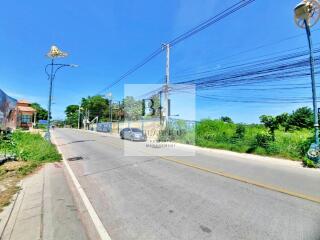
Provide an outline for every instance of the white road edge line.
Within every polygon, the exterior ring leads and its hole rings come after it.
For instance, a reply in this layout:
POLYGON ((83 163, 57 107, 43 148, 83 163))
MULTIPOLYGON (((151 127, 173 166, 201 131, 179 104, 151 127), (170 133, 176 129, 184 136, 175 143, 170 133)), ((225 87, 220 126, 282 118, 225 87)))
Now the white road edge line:
POLYGON ((100 219, 93 207, 86 194, 76 177, 69 164, 63 155, 62 152, 57 144, 55 137, 56 136, 52 136, 53 142, 56 146, 59 152, 62 156, 64 165, 65 165, 68 172, 71 178, 73 183, 79 194, 90 216, 97 231, 99 235, 101 240, 111 240, 111 239, 108 233, 100 219))

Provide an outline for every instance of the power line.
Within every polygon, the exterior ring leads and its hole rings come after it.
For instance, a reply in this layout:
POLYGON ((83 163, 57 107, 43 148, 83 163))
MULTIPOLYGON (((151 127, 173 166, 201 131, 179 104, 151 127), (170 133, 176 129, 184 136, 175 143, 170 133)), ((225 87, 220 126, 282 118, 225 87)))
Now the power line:
MULTIPOLYGON (((254 2, 256 0, 242 0, 238 2, 227 8, 213 17, 212 17, 196 26, 184 33, 180 35, 174 39, 169 42, 170 46, 173 46, 181 42, 199 32, 207 28, 213 24, 218 22, 235 12, 254 2)), ((142 67, 157 56, 164 50, 160 47, 148 56, 141 62, 130 69, 113 82, 106 87, 104 88, 100 91, 97 93, 99 94, 116 85, 121 81, 142 67)))
POLYGON ((109 85, 97 93, 100 94, 101 92, 105 92, 108 89, 116 85, 125 78, 136 71, 140 68, 142 67, 150 61, 157 56, 163 51, 162 48, 159 48, 147 57, 140 63, 135 66, 122 75, 115 81, 113 82, 109 85))
MULTIPOLYGON (((194 95, 207 101, 214 102, 218 102, 239 103, 247 103, 252 104, 256 103, 263 104, 286 104, 293 103, 291 104, 297 103, 295 104, 302 103, 312 103, 312 98, 310 97, 302 97, 282 98, 242 98, 231 96, 217 96, 198 94, 198 93, 194 95)), ((181 91, 183 93, 190 94, 194 94, 187 91, 181 91)))
MULTIPOLYGON (((256 59, 252 59, 249 61, 246 62, 242 61, 244 60, 231 62, 232 63, 236 63, 241 62, 241 64, 233 65, 226 65, 225 67, 221 67, 217 68, 218 67, 211 67, 210 69, 210 65, 197 66, 199 67, 195 68, 199 71, 195 72, 193 72, 180 75, 173 76, 173 79, 187 79, 187 77, 191 76, 204 75, 208 73, 215 72, 217 72, 231 68, 249 65, 250 64, 254 62, 257 63, 259 63, 259 61, 265 61, 265 57, 263 60, 263 57, 273 56, 276 55, 276 57, 272 58, 269 59, 275 59, 280 56, 278 55, 287 52, 291 52, 295 50, 302 49, 306 49, 306 46, 300 46, 302 47, 298 47, 281 51, 275 52, 270 54, 266 54, 255 58, 256 59), (206 68, 206 70, 200 71, 199 70, 199 68, 206 68)), ((320 45, 320 43, 316 43, 315 46, 318 45, 320 45)), ((194 69, 190 69, 188 70, 192 70, 194 69)))
MULTIPOLYGON (((289 54, 277 56, 276 57, 260 59, 239 64, 235 65, 231 65, 218 69, 213 69, 202 72, 199 72, 199 74, 204 74, 212 72, 216 73, 215 75, 217 76, 217 73, 221 73, 225 73, 225 70, 229 70, 233 71, 242 72, 245 66, 248 70, 249 66, 251 70, 258 67, 265 66, 268 64, 272 64, 278 62, 285 61, 296 58, 297 59, 302 57, 306 57, 308 55, 308 51, 306 50, 304 51, 294 52, 289 54), (241 70, 237 69, 241 67, 241 70)), ((180 78, 182 78, 179 83, 183 82, 182 83, 190 81, 194 81, 194 79, 198 79, 205 78, 205 76, 201 77, 200 75, 198 78, 193 78, 193 80, 189 80, 188 76, 199 75, 196 73, 192 73, 194 74, 188 74, 180 76, 180 78)), ((317 52, 320 49, 316 49, 317 52)), ((296 48, 294 49, 298 49, 300 48, 296 48)))
POLYGON ((182 34, 171 41, 169 42, 170 46, 173 46, 184 40, 201 31, 205 29, 215 23, 218 22, 224 18, 228 16, 255 1, 256 0, 243 0, 241 1, 240 1, 213 17, 196 26, 190 30, 182 34))
MULTIPOLYGON (((264 91, 267 89, 273 90, 280 89, 284 90, 287 89, 299 89, 308 88, 306 84, 290 84, 286 83, 286 88, 280 88, 279 84, 271 85, 268 83, 288 79, 295 77, 296 78, 301 78, 309 75, 307 55, 308 55, 308 51, 299 51, 291 52, 292 50, 301 49, 296 47, 295 49, 291 49, 289 54, 283 54, 279 56, 251 61, 219 69, 215 75, 191 79, 175 82, 177 84, 172 86, 171 92, 177 89, 183 89, 196 87, 199 90, 216 89, 230 87, 236 87, 251 84, 263 84, 264 88, 257 89, 258 88, 248 90, 253 90, 264 91), (271 87, 274 86, 278 88, 265 88, 267 86, 271 87), (301 86, 299 87, 293 87, 295 86, 301 86), (289 84, 291 87, 288 88, 289 84)), ((162 89, 159 88, 141 95, 145 97, 154 94, 162 89)), ((315 53, 320 52, 320 48, 316 48, 315 53)), ((319 64, 319 58, 316 58, 316 64, 319 64)), ((247 89, 238 89, 242 91, 247 89)))
MULTIPOLYGON (((215 58, 212 62, 211 60, 207 63, 213 64, 227 59, 233 58, 237 56, 252 52, 257 50, 276 45, 296 38, 304 36, 305 38, 305 33, 301 33, 303 34, 299 34, 287 37, 276 41, 271 43, 261 45, 236 53, 223 57, 216 59, 215 58)), ((190 68, 190 65, 187 67, 188 68, 175 73, 180 73, 189 72, 190 70, 194 70, 194 68, 190 68)), ((276 52, 274 53, 268 54, 260 56, 260 57, 264 57, 277 54, 280 52, 276 52)), ((285 51, 290 51, 295 50, 299 48, 307 48, 307 46, 302 46, 304 47, 300 47, 287 50, 285 51)), ((207 66, 209 65, 202 65, 200 66, 196 66, 197 69, 202 68, 207 66)), ((318 29, 315 29, 311 32, 315 32, 320 30, 320 28, 316 28, 318 29)), ((235 61, 231 63, 235 63, 240 61, 235 61)))
POLYGON ((210 101, 221 102, 241 103, 250 103, 269 104, 287 104, 292 103, 290 104, 297 103, 312 103, 312 98, 294 99, 275 99, 271 100, 259 99, 251 99, 243 100, 232 98, 216 97, 212 96, 208 96, 197 94, 198 97, 206 99, 210 101))
MULTIPOLYGON (((292 54, 286 55, 279 57, 251 63, 239 69, 239 65, 229 67, 229 71, 223 71, 218 74, 213 75, 201 78, 177 82, 177 84, 196 84, 198 88, 200 86, 205 86, 209 84, 222 83, 228 83, 233 84, 237 80, 256 80, 261 79, 272 78, 276 79, 280 78, 299 77, 308 76, 309 74, 307 67, 308 65, 307 52, 303 51, 292 54)), ((320 49, 315 49, 315 52, 318 53, 320 49)), ((316 60, 318 62, 319 60, 319 56, 316 60)))

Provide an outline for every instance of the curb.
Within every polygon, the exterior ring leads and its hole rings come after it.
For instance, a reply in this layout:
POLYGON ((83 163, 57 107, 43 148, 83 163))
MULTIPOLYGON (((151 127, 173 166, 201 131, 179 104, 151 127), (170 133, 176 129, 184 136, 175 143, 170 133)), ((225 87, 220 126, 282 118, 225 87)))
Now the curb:
POLYGON ((95 210, 86 194, 84 190, 77 179, 68 162, 63 155, 63 154, 60 148, 57 144, 54 134, 52 134, 52 139, 59 152, 62 156, 64 165, 65 165, 66 169, 75 189, 80 197, 85 208, 89 215, 97 233, 101 240, 111 240, 110 236, 104 226, 95 210))
MULTIPOLYGON (((0 239, 2 239, 5 231, 7 228, 9 221, 12 216, 13 211, 15 207, 17 200, 21 192, 21 188, 13 197, 10 204, 6 207, 4 209, 2 213, 1 211, 1 216, 3 213, 4 217, 1 219, 0 220, 0 239)), ((20 186, 21 186, 21 182, 17 185, 20 186)))

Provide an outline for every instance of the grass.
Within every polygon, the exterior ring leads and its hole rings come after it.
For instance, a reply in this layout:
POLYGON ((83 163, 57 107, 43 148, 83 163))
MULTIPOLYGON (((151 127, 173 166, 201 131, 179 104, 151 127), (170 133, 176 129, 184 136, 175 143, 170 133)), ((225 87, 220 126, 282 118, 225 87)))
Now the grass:
POLYGON ((61 156, 54 145, 48 142, 39 134, 33 134, 26 132, 14 132, 12 136, 12 140, 15 145, 14 154, 17 156, 18 160, 40 163, 45 162, 51 162, 61 160, 61 156))
POLYGON ((0 166, 0 212, 3 207, 9 204, 12 197, 19 189, 16 184, 25 176, 33 172, 44 163, 57 161, 61 160, 61 156, 54 145, 48 142, 39 134, 32 134, 27 132, 17 131, 10 136, 0 139, 0 153, 4 154, 5 153, 16 157, 16 161, 7 162, 0 166))
POLYGON ((273 141, 271 136, 263 125, 255 124, 248 125, 242 124, 227 123, 220 120, 213 120, 207 119, 199 122, 194 129, 189 130, 185 132, 181 131, 183 134, 173 136, 170 140, 188 144, 191 144, 203 147, 221 149, 244 153, 251 153, 259 155, 279 157, 293 160, 304 161, 306 153, 312 141, 313 131, 308 129, 304 129, 289 131, 285 131, 282 129, 275 131, 275 140, 273 141))

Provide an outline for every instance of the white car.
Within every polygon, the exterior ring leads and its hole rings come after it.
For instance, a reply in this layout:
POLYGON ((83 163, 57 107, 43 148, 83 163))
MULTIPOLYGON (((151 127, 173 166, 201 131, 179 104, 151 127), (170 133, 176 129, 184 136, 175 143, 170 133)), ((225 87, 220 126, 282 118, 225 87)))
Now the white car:
POLYGON ((142 130, 138 128, 125 128, 120 131, 120 137, 121 139, 125 139, 133 141, 146 141, 146 137, 142 130))

